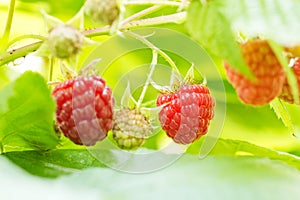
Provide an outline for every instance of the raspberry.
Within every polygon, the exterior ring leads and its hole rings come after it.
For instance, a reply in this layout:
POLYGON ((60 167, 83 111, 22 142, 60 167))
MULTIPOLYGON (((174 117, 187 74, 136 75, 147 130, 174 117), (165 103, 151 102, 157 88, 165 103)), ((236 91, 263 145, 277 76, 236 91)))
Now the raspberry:
POLYGON ((112 131, 113 131, 113 137, 114 139, 117 143, 120 148, 125 149, 134 149, 142 145, 145 139, 151 131, 152 127, 150 123, 140 111, 136 109, 132 110, 126 108, 115 112, 114 123, 112 131))
POLYGON ((87 0, 84 7, 86 15, 87 14, 92 19, 96 22, 98 22, 106 24, 110 24, 110 25, 116 20, 119 15, 120 11, 117 2, 117 0, 87 0))
POLYGON ((97 142, 102 140, 107 136, 107 132, 112 129, 112 123, 114 99, 112 95, 112 90, 107 86, 105 81, 101 77, 97 76, 81 77, 79 77, 68 80, 56 86, 52 93, 57 105, 56 114, 56 120, 63 134, 76 144, 91 146, 97 142))
MULTIPOLYGON (((291 89, 288 83, 287 79, 286 79, 283 85, 283 88, 281 94, 280 93, 279 98, 289 103, 294 104, 295 102, 292 94, 291 89)), ((298 88, 299 94, 299 99, 300 97, 300 60, 298 59, 297 59, 294 64, 292 68, 295 75, 297 79, 298 88)))
POLYGON ((271 101, 280 94, 285 77, 285 73, 276 56, 267 42, 267 41, 257 39, 241 45, 243 56, 250 70, 256 78, 256 80, 250 80, 246 77, 232 68, 225 62, 225 67, 228 79, 236 90, 237 93, 242 102, 246 104, 254 105, 258 106, 266 104, 271 101))
POLYGON ((159 114, 159 119, 163 130, 165 130, 168 136, 172 138, 176 143, 183 144, 189 144, 200 138, 203 135, 207 133, 210 122, 214 115, 214 106, 215 104, 209 90, 206 86, 199 84, 192 85, 188 85, 182 86, 176 91, 172 93, 164 94, 159 95, 156 102, 157 106, 163 105, 163 107, 159 114))
POLYGON ((75 55, 80 51, 83 44, 83 41, 84 37, 79 30, 67 25, 59 25, 51 30, 48 37, 48 42, 49 48, 53 56, 60 58, 68 58, 71 56, 75 55))

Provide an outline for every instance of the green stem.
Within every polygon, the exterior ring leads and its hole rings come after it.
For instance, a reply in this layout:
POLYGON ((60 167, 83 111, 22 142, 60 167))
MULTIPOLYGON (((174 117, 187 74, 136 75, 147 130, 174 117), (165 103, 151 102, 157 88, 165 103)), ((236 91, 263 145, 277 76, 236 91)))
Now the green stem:
POLYGON ((93 37, 100 36, 108 34, 111 28, 111 26, 103 26, 105 27, 91 29, 89 30, 84 30, 82 33, 87 37, 91 38, 93 37))
POLYGON ((179 74, 180 74, 180 73, 175 63, 165 52, 161 50, 149 41, 146 38, 139 35, 133 32, 129 31, 127 32, 125 32, 136 39, 140 41, 150 48, 151 49, 153 50, 151 51, 157 51, 157 53, 165 59, 176 73, 179 74))
POLYGON ((25 39, 32 39, 41 40, 45 40, 45 37, 43 36, 32 34, 28 34, 26 35, 22 35, 20 36, 15 38, 8 43, 7 47, 9 47, 16 43, 17 42, 18 42, 25 39))
MULTIPOLYGON (((173 23, 179 24, 184 22, 186 18, 186 12, 179 12, 179 13, 162 16, 151 18, 138 20, 129 22, 126 24, 122 24, 120 28, 121 30, 132 29, 138 27, 142 27, 158 25, 162 24, 173 23)), ((107 34, 110 32, 111 27, 110 26, 106 26, 104 27, 88 30, 83 31, 83 33, 86 37, 90 37, 90 38, 107 34)))
POLYGON ((27 54, 35 51, 41 46, 42 42, 43 41, 39 41, 25 46, 17 49, 14 49, 4 53, 5 54, 0 55, 0 66, 1 66, 15 60, 15 59, 26 56, 27 54))
POLYGON ((300 169, 300 157, 294 155, 265 148, 265 147, 258 146, 245 141, 234 140, 226 139, 219 138, 217 143, 210 155, 215 156, 222 155, 222 156, 226 155, 231 156, 237 156, 250 155, 254 157, 268 158, 272 160, 276 160, 287 163, 288 164, 297 168, 298 169, 300 169))
POLYGON ((52 56, 50 59, 50 63, 49 66, 50 64, 49 75, 49 80, 47 81, 52 82, 53 76, 54 61, 54 59, 52 56))
POLYGON ((143 101, 145 96, 150 83, 152 79, 152 77, 156 67, 158 58, 158 54, 157 50, 153 50, 153 54, 152 61, 150 67, 150 71, 147 78, 146 82, 144 86, 141 94, 137 103, 137 107, 138 109, 141 105, 143 101))
MULTIPOLYGON (((157 17, 146 19, 138 20, 130 22, 127 24, 122 24, 120 28, 121 30, 132 29, 132 28, 150 26, 169 23, 183 23, 186 18, 186 12, 181 12, 179 13, 157 17)), ((44 41, 39 41, 13 50, 4 53, 4 54, 0 55, 0 67, 16 59, 27 55, 27 54, 37 50, 41 45, 44 41)), ((110 33, 111 26, 106 26, 105 27, 88 30, 83 31, 83 34, 87 37, 91 38, 97 36, 105 35, 110 33)), ((176 65, 175 64, 164 52, 160 51, 159 50, 159 54, 167 60, 174 69, 175 69, 176 65)))
POLYGON ((12 23, 14 11, 15 5, 15 0, 10 0, 10 3, 8 16, 7 20, 6 25, 2 39, 1 38, 2 47, 0 47, 0 52, 4 51, 7 47, 7 46, 9 39, 12 23))
POLYGON ((124 20, 122 23, 122 24, 126 24, 129 23, 129 22, 145 16, 158 10, 162 7, 160 6, 153 6, 149 8, 148 8, 137 13, 125 19, 124 20))
POLYGON ((137 27, 153 26, 156 25, 172 23, 180 24, 184 22, 186 18, 186 12, 179 12, 179 13, 162 16, 151 18, 138 20, 136 21, 130 22, 127 24, 122 26, 123 29, 129 29, 137 27))

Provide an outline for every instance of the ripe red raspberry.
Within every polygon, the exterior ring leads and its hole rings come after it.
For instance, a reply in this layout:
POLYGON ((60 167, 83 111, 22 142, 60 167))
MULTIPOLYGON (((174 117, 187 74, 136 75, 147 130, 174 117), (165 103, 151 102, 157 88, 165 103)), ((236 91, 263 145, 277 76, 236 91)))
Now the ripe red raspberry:
MULTIPOLYGON (((279 98, 289 103, 294 104, 295 102, 295 101, 292 94, 291 89, 288 83, 287 79, 286 79, 283 86, 281 94, 280 93, 279 98)), ((300 97, 300 59, 297 59, 294 64, 292 68, 297 80, 299 95, 299 99, 300 97)))
POLYGON ((99 76, 92 76, 86 77, 81 76, 68 80, 56 86, 52 93, 57 105, 56 114, 56 119, 59 126, 64 135, 77 144, 89 146, 93 145, 98 141, 103 140, 106 136, 108 131, 112 129, 112 123, 114 99, 110 87, 106 86, 106 82, 99 76))
POLYGON ((285 78, 285 74, 283 69, 267 41, 257 39, 241 45, 243 56, 251 71, 257 80, 251 80, 246 77, 225 63, 225 68, 227 73, 228 79, 236 90, 237 94, 243 103, 253 105, 258 105, 256 106, 267 104, 280 94, 285 78))
POLYGON ((200 138, 203 135, 207 133, 209 124, 214 115, 214 100, 210 94, 209 90, 205 85, 196 84, 192 85, 181 86, 177 91, 167 94, 160 94, 157 99, 156 104, 159 106, 164 105, 162 109, 159 114, 159 119, 162 126, 162 129, 166 131, 167 135, 173 139, 176 143, 185 144, 189 144, 200 138))
POLYGON ((115 112, 114 122, 112 131, 114 140, 115 140, 120 148, 124 149, 128 149, 128 150, 137 148, 141 146, 151 131, 152 129, 151 123, 146 118, 138 109, 133 109, 133 110, 125 108, 115 112))

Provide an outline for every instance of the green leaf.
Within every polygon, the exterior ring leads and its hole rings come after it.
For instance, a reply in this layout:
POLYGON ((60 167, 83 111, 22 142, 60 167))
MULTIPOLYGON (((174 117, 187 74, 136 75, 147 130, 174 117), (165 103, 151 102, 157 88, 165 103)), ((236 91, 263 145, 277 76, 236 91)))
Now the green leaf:
POLYGON ((58 143, 58 138, 54 132, 53 127, 53 116, 55 112, 55 104, 47 85, 43 77, 37 73, 30 72, 26 72, 13 82, 8 85, 2 90, 0 92, 1 99, 0 100, 0 143, 4 151, 20 150, 27 149, 53 149, 58 143))
POLYGON ((232 28, 236 33, 242 32, 244 36, 251 37, 262 36, 272 40, 279 44, 288 46, 292 46, 296 44, 300 43, 299 31, 300 31, 299 17, 299 13, 300 1, 296 1, 290 0, 286 1, 276 0, 238 0, 240 1, 232 0, 216 0, 216 2, 224 2, 222 5, 222 11, 226 16, 229 21, 232 28))
POLYGON ((5 156, 17 165, 34 175, 51 178, 54 178, 63 175, 74 173, 79 171, 79 170, 91 167, 104 167, 104 165, 102 164, 85 149, 78 149, 74 150, 64 149, 59 150, 43 151, 33 151, 13 152, 9 152, 4 154, 5 156))
POLYGON ((293 135, 295 135, 295 132, 294 125, 293 125, 291 117, 287 109, 283 103, 282 103, 280 99, 277 98, 271 102, 270 105, 271 107, 274 111, 278 118, 282 120, 283 124, 288 128, 289 132, 293 135))
POLYGON ((231 28, 230 20, 229 22, 225 15, 221 12, 221 8, 223 8, 223 3, 216 1, 210 1, 202 5, 199 0, 194 0, 190 5, 188 11, 187 23, 187 27, 192 36, 198 41, 206 48, 214 54, 218 55, 229 63, 233 67, 237 70, 249 77, 252 75, 247 66, 243 58, 241 50, 236 40, 236 38, 231 28))
POLYGON ((272 160, 275 160, 283 162, 300 170, 300 157, 290 154, 269 149, 255 145, 245 141, 236 140, 224 139, 219 139, 217 143, 214 148, 210 154, 211 155, 216 155, 221 156, 219 155, 236 156, 242 157, 245 156, 251 156, 255 157, 268 158, 272 160))
MULTIPOLYGON (((210 51, 224 59, 233 67, 237 70, 246 75, 250 75, 242 58, 240 50, 236 42, 236 39, 240 34, 247 38, 260 37, 266 38, 284 46, 294 46, 300 43, 300 39, 299 35, 300 29, 298 10, 300 6, 300 1, 261 0, 238 0, 222 0, 206 1, 206 3, 201 4, 200 0, 194 0, 189 6, 187 22, 187 26, 190 33, 194 37, 205 47, 210 51)), ((292 80, 288 74, 289 81, 292 85, 292 80)))

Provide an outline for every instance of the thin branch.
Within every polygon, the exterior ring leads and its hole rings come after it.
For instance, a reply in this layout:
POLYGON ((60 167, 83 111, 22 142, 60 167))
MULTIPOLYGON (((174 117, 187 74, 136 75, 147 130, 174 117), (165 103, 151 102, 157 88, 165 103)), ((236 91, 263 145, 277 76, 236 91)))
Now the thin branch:
POLYGON ((143 19, 131 22, 122 26, 123 29, 128 29, 137 27, 141 27, 157 25, 162 24, 173 23, 180 24, 184 22, 186 18, 186 12, 182 12, 178 13, 164 16, 155 17, 153 18, 143 19))
POLYGON ((45 37, 43 36, 32 34, 25 34, 27 35, 22 35, 15 38, 8 43, 7 47, 9 47, 16 43, 17 42, 18 42, 25 39, 32 39, 41 40, 45 40, 45 37))
POLYGON ((35 51, 40 47, 43 42, 41 41, 39 41, 25 46, 20 48, 11 50, 7 52, 6 52, 0 56, 0 66, 1 66, 15 60, 15 59, 26 56, 27 54, 35 51))
POLYGON ((157 64, 158 57, 158 53, 157 50, 153 50, 153 54, 152 61, 150 67, 150 71, 147 77, 147 79, 142 91, 142 92, 137 103, 137 107, 138 109, 141 105, 143 101, 145 96, 150 83, 152 79, 153 74, 155 70, 155 68, 157 64))
MULTIPOLYGON (((122 24, 120 28, 122 30, 120 31, 130 29, 137 27, 143 27, 156 25, 170 23, 176 23, 178 24, 184 22, 186 18, 186 12, 181 12, 179 13, 157 17, 147 19, 143 19, 130 22, 127 24, 122 24)), ((35 51, 40 47, 43 42, 44 41, 39 41, 22 47, 11 50, 0 55, 0 67, 3 65, 15 60, 15 59, 26 56, 27 54, 35 51)), ((85 36, 91 38, 97 36, 106 35, 110 33, 111 26, 106 26, 104 27, 98 28, 90 30, 86 30, 82 32, 85 36)), ((170 58, 163 52, 160 52, 160 55, 164 57, 171 65, 174 69, 175 64, 171 64, 172 62, 170 58)))
POLYGON ((15 5, 15 0, 10 0, 10 3, 8 16, 7 20, 6 25, 2 39, 1 38, 2 47, 0 47, 0 52, 4 51, 6 49, 10 34, 12 23, 14 13, 15 5))
POLYGON ((49 80, 47 81, 52 82, 53 78, 54 63, 54 59, 52 56, 50 59, 49 67, 50 65, 49 72, 49 80))
POLYGON ((88 30, 84 30, 82 33, 87 37, 91 38, 94 37, 108 34, 111 28, 111 26, 107 26, 109 25, 99 28, 96 28, 88 30))
POLYGON ((129 23, 129 22, 145 16, 158 10, 161 9, 161 6, 152 6, 133 15, 132 15, 129 17, 125 19, 124 20, 122 23, 123 25, 129 23))
MULTIPOLYGON (((142 27, 151 26, 162 24, 173 23, 179 24, 184 22, 186 18, 186 12, 182 12, 174 14, 173 14, 151 18, 138 20, 130 22, 129 22, 126 24, 122 24, 120 28, 122 30, 130 29, 138 27, 142 27)), ((111 27, 109 26, 104 26, 104 27, 88 30, 83 31, 83 34, 87 37, 94 37, 108 34, 110 31, 111 27)))
POLYGON ((153 50, 151 51, 157 51, 157 53, 165 59, 176 73, 179 74, 180 74, 180 73, 175 63, 165 52, 161 50, 149 41, 146 38, 139 35, 133 32, 129 31, 127 32, 125 32, 136 39, 140 41, 150 48, 151 49, 153 50))

